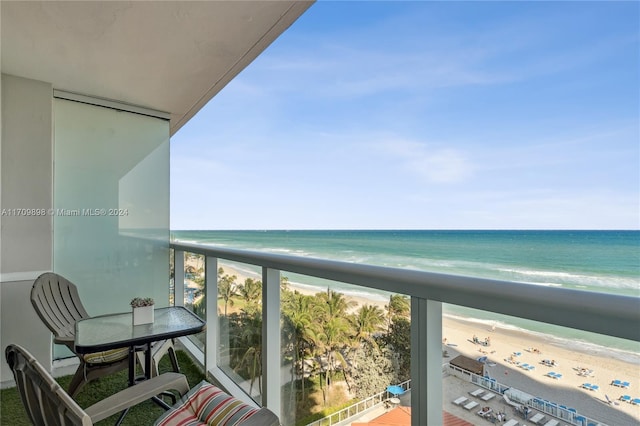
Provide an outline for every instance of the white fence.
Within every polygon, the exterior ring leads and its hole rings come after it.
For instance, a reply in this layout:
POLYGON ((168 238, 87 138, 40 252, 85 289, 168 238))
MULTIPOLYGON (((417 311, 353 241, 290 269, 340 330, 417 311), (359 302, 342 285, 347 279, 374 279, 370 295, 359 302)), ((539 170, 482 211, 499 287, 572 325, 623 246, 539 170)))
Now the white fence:
MULTIPOLYGON (((389 399, 390 395, 388 391, 385 390, 356 403, 328 416, 308 424, 307 426, 331 426, 340 424, 363 414, 367 411, 380 406, 389 399)), ((396 385, 401 387, 405 392, 409 390, 411 381, 409 380, 396 385)))
MULTIPOLYGON (((520 401, 524 404, 532 408, 576 426, 608 426, 603 423, 579 414, 576 409, 537 397, 533 397, 527 401, 520 401)), ((481 376, 455 366, 449 364, 449 369, 451 374, 463 380, 468 381, 489 390, 502 395, 508 390, 512 388, 498 382, 493 378, 481 376)))

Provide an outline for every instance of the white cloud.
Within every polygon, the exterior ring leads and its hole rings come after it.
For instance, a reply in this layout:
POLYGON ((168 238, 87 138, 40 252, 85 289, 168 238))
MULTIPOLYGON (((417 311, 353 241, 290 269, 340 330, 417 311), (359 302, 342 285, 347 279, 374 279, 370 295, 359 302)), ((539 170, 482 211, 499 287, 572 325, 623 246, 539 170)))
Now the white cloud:
POLYGON ((427 144, 412 141, 396 140, 391 140, 380 144, 384 152, 400 161, 401 167, 420 178, 425 180, 430 183, 457 183, 465 180, 473 174, 474 167, 464 152, 458 149, 432 147, 427 144))

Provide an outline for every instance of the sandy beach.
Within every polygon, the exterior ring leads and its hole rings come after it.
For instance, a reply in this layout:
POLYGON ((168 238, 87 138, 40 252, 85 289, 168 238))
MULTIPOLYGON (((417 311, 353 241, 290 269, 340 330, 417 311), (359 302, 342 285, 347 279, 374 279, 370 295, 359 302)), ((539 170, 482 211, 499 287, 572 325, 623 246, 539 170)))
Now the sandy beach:
MULTIPOLYGON (((579 346, 522 331, 496 327, 490 327, 485 324, 444 315, 442 337, 446 340, 442 347, 450 355, 443 359, 443 364, 459 354, 474 358, 487 356, 486 373, 499 382, 538 397, 577 409, 579 413, 610 425, 640 425, 640 406, 619 400, 622 395, 629 395, 631 399, 640 397, 640 354, 633 362, 591 352, 579 346), (487 347, 471 342, 474 335, 480 340, 490 338, 491 345, 487 347), (629 386, 624 388, 611 385, 614 380, 629 382, 629 386), (536 368, 527 372, 517 365, 526 363, 536 368), (598 390, 589 390, 582 387, 584 383, 598 386, 598 390), (550 378, 548 372, 562 374, 561 378, 550 378), (555 365, 549 366, 543 364, 543 360, 555 361, 555 365), (607 403, 607 395, 613 403, 607 403)), ((475 423, 482 420, 475 414, 451 403, 459 396, 468 396, 468 392, 473 385, 453 377, 444 377, 444 409, 459 417, 472 416, 466 420, 475 423)), ((355 297, 348 295, 348 299, 353 300, 357 305, 372 304, 384 309, 385 302, 364 297, 355 297)), ((239 284, 252 274, 244 274, 224 263, 225 273, 237 276, 239 284)), ((497 397, 494 403, 488 405, 512 415, 514 411, 497 397)), ((292 283, 289 287, 304 294, 312 295, 318 292, 306 287, 299 287, 292 283)))
MULTIPOLYGON (((560 347, 555 342, 524 332, 498 328, 493 329, 479 323, 444 317, 443 322, 443 337, 447 339, 443 349, 447 351, 450 359, 460 354, 473 358, 487 356, 487 373, 499 382, 544 399, 577 409, 579 413, 610 425, 640 425, 640 406, 618 400, 621 395, 630 395, 632 399, 640 396, 640 364, 625 362, 614 357, 603 357, 579 351, 568 343, 566 347, 560 347), (485 347, 471 342, 474 334, 481 340, 490 336, 491 346, 485 347), (625 389, 610 384, 616 379, 630 382, 630 386, 625 389), (514 363, 535 365, 535 369, 527 372, 514 363), (597 391, 581 388, 583 383, 600 386, 597 391), (561 379, 554 379, 548 376, 549 371, 562 374, 561 379), (556 366, 545 366, 542 360, 555 360, 556 366), (579 376, 580 368, 592 372, 587 376, 579 376), (615 403, 609 404, 606 399, 607 395, 615 403)), ((450 412, 461 417, 465 410, 450 403, 459 396, 468 396, 469 389, 477 387, 453 377, 445 380, 446 402, 450 404, 450 412)), ((493 405, 510 414, 514 411, 497 400, 493 405)))

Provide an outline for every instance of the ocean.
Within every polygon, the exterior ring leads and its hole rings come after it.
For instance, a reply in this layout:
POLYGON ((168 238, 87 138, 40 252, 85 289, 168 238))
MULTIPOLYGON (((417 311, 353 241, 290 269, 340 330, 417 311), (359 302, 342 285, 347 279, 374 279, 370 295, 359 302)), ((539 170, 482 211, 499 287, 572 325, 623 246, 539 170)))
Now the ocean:
MULTIPOLYGON (((358 263, 495 279, 640 297, 640 231, 525 230, 521 231, 508 230, 318 230, 200 231, 171 231, 172 239, 201 244, 337 260, 358 263)), ((640 344, 633 342, 481 311, 448 305, 444 309, 445 314, 509 328, 521 329, 540 334, 561 344, 570 341, 591 351, 618 350, 618 356, 640 363, 640 344)), ((389 298, 386 294, 334 282, 332 287, 347 294, 377 298, 389 298)), ((321 283, 311 278, 291 275, 289 280, 299 285, 327 287, 325 283, 321 283)))

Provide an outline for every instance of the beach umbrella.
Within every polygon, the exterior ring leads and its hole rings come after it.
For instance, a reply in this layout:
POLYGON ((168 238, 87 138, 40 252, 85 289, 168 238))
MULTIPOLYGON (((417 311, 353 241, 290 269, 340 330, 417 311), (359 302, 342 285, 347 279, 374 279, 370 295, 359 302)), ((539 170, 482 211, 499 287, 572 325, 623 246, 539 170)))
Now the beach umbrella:
POLYGON ((393 395, 396 396, 403 394, 405 392, 403 388, 400 386, 396 385, 392 385, 387 387, 387 392, 388 392, 393 395))

